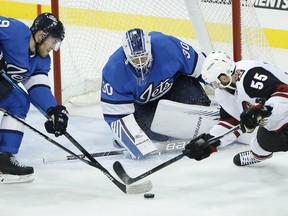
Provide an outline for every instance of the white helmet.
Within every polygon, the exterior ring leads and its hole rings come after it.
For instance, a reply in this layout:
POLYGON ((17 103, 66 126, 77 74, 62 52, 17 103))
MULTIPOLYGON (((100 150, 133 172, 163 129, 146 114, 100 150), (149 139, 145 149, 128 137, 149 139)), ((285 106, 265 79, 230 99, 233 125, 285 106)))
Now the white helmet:
POLYGON ((126 32, 125 37, 123 43, 123 50, 127 59, 126 64, 130 63, 135 69, 136 70, 132 70, 132 72, 136 77, 139 81, 139 83, 144 82, 152 66, 152 60, 151 46, 150 35, 145 32, 145 31, 141 29, 136 28, 130 30, 126 32))
POLYGON ((223 88, 230 88, 235 89, 230 86, 232 80, 231 76, 233 72, 235 67, 235 63, 230 56, 226 54, 227 53, 220 51, 216 51, 218 52, 213 52, 208 55, 203 64, 201 73, 204 80, 206 82, 212 86, 214 88, 222 87, 223 88), (230 82, 226 85, 225 86, 221 83, 219 79, 218 79, 221 74, 225 74, 226 75, 230 78, 230 82))

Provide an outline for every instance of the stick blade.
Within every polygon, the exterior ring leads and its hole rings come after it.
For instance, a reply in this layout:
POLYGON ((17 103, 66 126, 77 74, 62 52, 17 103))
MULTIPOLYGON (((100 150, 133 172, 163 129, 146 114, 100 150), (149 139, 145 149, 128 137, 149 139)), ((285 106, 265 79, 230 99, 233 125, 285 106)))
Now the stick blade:
POLYGON ((131 179, 132 179, 127 173, 120 162, 119 161, 115 161, 117 162, 114 162, 113 167, 114 170, 117 175, 124 183, 129 185, 133 183, 133 180, 131 183, 131 179))
POLYGON ((151 181, 149 180, 144 182, 140 184, 136 184, 132 185, 133 181, 134 182, 132 178, 130 178, 124 169, 122 165, 119 161, 115 161, 113 165, 113 168, 115 172, 118 176, 126 185, 126 194, 138 194, 148 192, 152 190, 153 186, 151 181))
POLYGON ((152 190, 153 186, 151 181, 149 180, 147 181, 146 181, 140 184, 130 185, 126 185, 126 194, 139 194, 148 192, 152 190))

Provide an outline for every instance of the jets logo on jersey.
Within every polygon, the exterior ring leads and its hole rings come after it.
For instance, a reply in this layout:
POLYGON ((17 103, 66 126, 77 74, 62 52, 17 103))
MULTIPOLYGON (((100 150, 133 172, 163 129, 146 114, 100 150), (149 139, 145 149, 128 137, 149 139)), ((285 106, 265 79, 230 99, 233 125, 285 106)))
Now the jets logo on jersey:
POLYGON ((20 82, 26 79, 28 79, 26 78, 28 77, 23 74, 29 71, 28 70, 14 65, 12 64, 7 64, 7 73, 11 78, 12 79, 17 82, 20 82))
POLYGON ((170 78, 168 78, 165 80, 160 82, 160 84, 154 88, 153 87, 153 83, 150 84, 146 89, 140 96, 140 103, 147 103, 147 102, 155 100, 159 98, 169 91, 173 84, 174 83, 169 82, 170 78))

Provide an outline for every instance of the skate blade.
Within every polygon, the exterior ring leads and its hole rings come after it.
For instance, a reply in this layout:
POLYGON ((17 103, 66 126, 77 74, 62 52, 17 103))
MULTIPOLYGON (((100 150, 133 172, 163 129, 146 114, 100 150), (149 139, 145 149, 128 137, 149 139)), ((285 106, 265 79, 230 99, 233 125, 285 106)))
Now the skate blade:
POLYGON ((25 183, 29 183, 33 181, 34 179, 33 174, 25 175, 14 175, 4 174, 0 174, 0 184, 12 184, 25 183))

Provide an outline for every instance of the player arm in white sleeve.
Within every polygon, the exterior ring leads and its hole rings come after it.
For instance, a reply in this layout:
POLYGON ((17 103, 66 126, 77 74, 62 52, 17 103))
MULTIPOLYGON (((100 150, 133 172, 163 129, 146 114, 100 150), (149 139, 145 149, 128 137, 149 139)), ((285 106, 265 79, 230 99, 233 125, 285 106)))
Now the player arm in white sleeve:
MULTIPOLYGON (((215 137, 225 133, 233 127, 239 124, 240 122, 228 113, 221 107, 220 110, 220 118, 217 125, 214 125, 209 132, 209 134, 215 137)), ((235 132, 227 134, 227 135, 220 139, 220 143, 221 141, 220 147, 224 147, 232 143, 242 135, 244 133, 240 130, 235 131, 235 132)))

